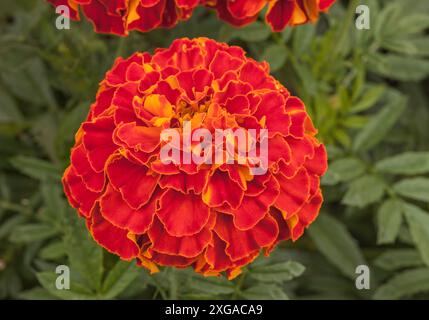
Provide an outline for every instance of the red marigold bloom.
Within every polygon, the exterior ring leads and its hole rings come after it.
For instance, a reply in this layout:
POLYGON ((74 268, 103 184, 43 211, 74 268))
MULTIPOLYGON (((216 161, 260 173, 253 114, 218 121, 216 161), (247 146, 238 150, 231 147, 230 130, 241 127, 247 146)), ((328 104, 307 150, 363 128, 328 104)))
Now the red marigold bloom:
POLYGON ((254 0, 250 1, 246 0, 202 0, 206 5, 216 9, 220 18, 236 26, 242 26, 255 21, 263 8, 268 4, 268 9, 266 15, 266 21, 274 31, 281 31, 287 26, 293 26, 316 21, 320 12, 328 10, 335 0, 254 0))
POLYGON ((180 20, 187 20, 191 15, 193 10, 198 4, 199 0, 95 0, 46 0, 56 7, 61 5, 69 7, 70 13, 70 18, 74 20, 79 20, 79 5, 82 10, 84 15, 91 21, 95 28, 96 32, 121 35, 127 35, 129 30, 139 30, 145 32, 156 28, 163 27, 167 28, 172 27, 180 20))
MULTIPOLYGON (((224 271, 231 279, 240 273, 240 268, 254 260, 262 251, 267 255, 282 240, 299 238, 317 216, 323 200, 319 182, 327 167, 327 155, 324 147, 316 138, 316 131, 302 101, 293 95, 269 74, 269 66, 246 57, 241 48, 220 43, 205 38, 176 40, 168 49, 157 49, 154 55, 146 53, 136 53, 127 59, 118 58, 102 82, 95 102, 91 107, 87 118, 76 134, 76 142, 71 152, 71 163, 64 173, 63 181, 64 189, 70 203, 87 222, 87 226, 94 239, 104 248, 126 260, 137 259, 138 263, 156 273, 158 266, 193 267, 196 272, 206 275, 217 275, 224 271), (213 132, 217 129, 266 129, 269 149, 266 173, 255 176, 250 169, 254 163, 227 163, 223 157, 222 164, 164 163, 161 158, 162 148, 167 144, 160 134, 167 129, 176 132, 184 139, 183 123, 188 120, 193 127, 213 132)), ((188 150, 177 144, 182 152, 201 153, 193 144, 188 150)), ((262 143, 261 135, 255 139, 258 146, 262 143)), ((238 153, 234 151, 228 155, 235 159, 238 153)))

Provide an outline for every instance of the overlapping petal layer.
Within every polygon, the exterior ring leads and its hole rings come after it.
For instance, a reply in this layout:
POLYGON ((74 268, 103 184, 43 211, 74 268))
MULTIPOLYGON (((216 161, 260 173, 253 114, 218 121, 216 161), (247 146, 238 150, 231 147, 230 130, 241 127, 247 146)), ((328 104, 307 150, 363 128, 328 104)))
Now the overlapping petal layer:
POLYGON ((255 21, 262 10, 267 6, 266 21, 274 31, 281 31, 287 26, 293 26, 316 21, 320 12, 326 11, 337 0, 254 0, 250 1, 246 0, 203 0, 202 2, 206 5, 213 8, 217 11, 219 18, 228 22, 236 26, 242 26, 255 21))
MULTIPOLYGON (((137 53, 127 59, 118 58, 102 82, 95 103, 91 106, 87 120, 80 126, 71 155, 71 163, 63 177, 64 189, 70 203, 87 222, 88 229, 99 244, 124 259, 137 259, 138 263, 154 272, 161 266, 191 267, 205 275, 217 275, 225 271, 230 279, 239 274, 241 267, 253 261, 262 251, 267 254, 282 240, 299 238, 317 216, 323 200, 319 184, 327 166, 326 148, 315 138, 317 132, 305 110, 304 104, 269 74, 269 65, 248 58, 240 47, 232 47, 205 38, 176 40, 169 48, 156 50, 155 54, 137 53), (267 129, 268 148, 267 171, 261 175, 256 175, 250 170, 254 163, 223 162, 214 164, 185 162, 167 164, 161 159, 162 149, 166 143, 161 137, 163 130, 173 130, 184 140, 184 121, 192 123, 192 129, 204 128, 213 133, 218 129, 267 129)), ((175 147, 183 152, 183 158, 188 150, 180 143, 175 147)), ((262 145, 262 136, 256 136, 255 146, 262 145)), ((239 154, 234 152, 227 155, 236 160, 239 154)), ((190 151, 197 153, 196 146, 190 145, 190 151)))
POLYGON ((137 30, 145 32, 160 27, 166 28, 173 27, 178 21, 188 19, 191 15, 193 10, 198 4, 199 0, 46 0, 56 6, 68 6, 70 19, 76 20, 80 19, 79 8, 83 12, 84 16, 91 21, 95 28, 96 32, 121 35, 127 35, 130 30, 137 30))

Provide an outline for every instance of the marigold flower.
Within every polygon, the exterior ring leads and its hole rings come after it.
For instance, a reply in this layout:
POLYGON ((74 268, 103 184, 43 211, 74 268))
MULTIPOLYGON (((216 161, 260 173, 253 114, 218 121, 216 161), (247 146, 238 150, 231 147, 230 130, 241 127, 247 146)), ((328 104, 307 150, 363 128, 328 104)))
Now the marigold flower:
MULTIPOLYGON (((206 275, 218 275, 224 271, 230 279, 238 275, 242 267, 255 259, 263 251, 267 256, 281 240, 297 240, 316 218, 323 200, 319 182, 327 167, 327 155, 324 147, 316 138, 316 131, 302 101, 293 95, 269 74, 269 66, 246 57, 243 49, 204 38, 192 39, 177 39, 168 49, 157 49, 154 54, 136 53, 127 59, 119 58, 101 83, 95 103, 91 105, 88 116, 77 132, 71 154, 71 163, 64 173, 63 180, 64 189, 70 203, 87 222, 87 227, 95 240, 106 249, 126 260, 137 259, 138 263, 153 272, 158 271, 158 266, 193 267, 196 272, 206 275), (266 173, 257 175, 251 172, 254 162, 228 163, 222 156, 224 162, 215 164, 167 163, 161 159, 162 148, 168 143, 160 137, 165 130, 172 130, 184 138, 183 124, 187 120, 193 127, 213 132, 218 129, 266 129, 269 148, 266 173)), ((194 143, 185 150, 179 143, 176 147, 183 152, 201 153, 194 143)), ((235 148, 229 155, 235 161, 239 154, 235 148)), ((257 136, 255 145, 261 145, 261 136, 257 136)))
POLYGON ((61 5, 69 8, 71 20, 80 20, 79 9, 79 5, 82 10, 84 15, 91 21, 95 28, 96 32, 121 35, 127 35, 129 30, 139 30, 144 32, 161 27, 167 28, 172 27, 180 20, 187 20, 191 15, 193 10, 198 4, 199 0, 117 0, 113 1, 99 0, 46 0, 56 7, 61 5))
POLYGON ((236 26, 243 26, 256 20, 260 12, 268 4, 268 9, 266 15, 266 21, 274 31, 281 31, 287 26, 293 26, 313 22, 317 20, 320 12, 328 10, 335 0, 254 0, 250 1, 246 0, 202 0, 206 5, 216 9, 220 18, 236 26))

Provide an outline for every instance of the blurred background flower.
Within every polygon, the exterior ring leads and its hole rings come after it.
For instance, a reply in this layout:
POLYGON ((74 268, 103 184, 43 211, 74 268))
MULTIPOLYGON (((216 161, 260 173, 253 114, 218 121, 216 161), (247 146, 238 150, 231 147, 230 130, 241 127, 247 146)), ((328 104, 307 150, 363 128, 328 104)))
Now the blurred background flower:
POLYGON ((95 32, 127 36, 131 30, 137 30, 145 32, 158 28, 173 28, 179 21, 189 19, 194 9, 200 5, 215 9, 219 18, 235 26, 243 26, 254 22, 260 13, 266 9, 266 21, 274 31, 281 31, 287 26, 293 26, 317 21, 320 12, 328 10, 335 0, 254 0, 250 1, 244 0, 124 0, 105 2, 101 0, 46 0, 60 10, 67 8, 69 12, 63 14, 74 20, 80 20, 81 13, 93 24, 95 32))
POLYGON ((170 28, 175 26, 179 21, 188 19, 192 14, 193 9, 198 5, 198 0, 121 0, 113 1, 91 0, 46 0, 56 7, 63 6, 69 9, 69 17, 74 20, 80 20, 80 9, 84 15, 93 24, 95 32, 127 36, 130 30, 137 30, 145 32, 158 28, 170 28))
POLYGON ((271 27, 273 31, 281 31, 287 26, 294 26, 317 21, 320 12, 327 11, 336 0, 256 0, 252 1, 242 0, 202 0, 202 3, 215 9, 220 18, 235 26, 241 26, 249 24, 255 21, 263 10, 267 10, 265 17, 266 21, 271 27))

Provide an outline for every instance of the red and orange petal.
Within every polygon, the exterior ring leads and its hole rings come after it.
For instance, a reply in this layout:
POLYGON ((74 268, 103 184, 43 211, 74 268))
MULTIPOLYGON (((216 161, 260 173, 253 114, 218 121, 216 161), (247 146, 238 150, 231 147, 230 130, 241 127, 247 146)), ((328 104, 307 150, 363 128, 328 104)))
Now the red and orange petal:
MULTIPOLYGON (((101 83, 95 102, 91 106, 87 118, 78 131, 75 144, 71 151, 70 164, 63 176, 64 189, 69 202, 87 222, 88 228, 95 240, 106 249, 126 260, 137 259, 139 265, 155 272, 162 266, 193 267, 196 272, 209 276, 225 273, 230 279, 240 274, 242 267, 251 262, 262 252, 268 255, 281 241, 298 239, 309 225, 316 219, 323 201, 319 178, 325 173, 327 165, 326 149, 316 138, 317 133, 301 100, 290 95, 287 89, 269 74, 269 66, 246 57, 242 49, 204 38, 175 40, 169 48, 156 50, 155 54, 137 53, 127 59, 119 58, 101 83), (163 163, 160 159, 163 142, 160 136, 163 129, 174 129, 183 140, 183 121, 191 121, 192 129, 204 128, 214 133, 216 129, 266 129, 269 151, 266 174, 253 176, 250 162, 237 163, 238 154, 230 155, 235 163, 207 164, 163 163)), ((194 144, 189 152, 179 143, 173 147, 187 155, 193 153, 194 144)), ((262 135, 256 135, 256 145, 258 149, 263 141, 262 135)))
POLYGON ((267 6, 266 21, 274 31, 281 31, 287 26, 293 26, 313 22, 317 20, 320 12, 327 11, 336 0, 254 0, 250 1, 246 0, 203 0, 206 6, 214 8, 217 12, 219 18, 226 21, 235 26, 243 26, 255 21, 262 10, 267 6))
POLYGON ((113 1, 97 0, 46 0, 56 7, 61 6, 65 6, 69 8, 69 17, 74 20, 80 20, 79 10, 93 24, 95 31, 101 33, 121 35, 122 36, 127 35, 130 30, 137 30, 145 32, 158 28, 169 28, 174 26, 179 21, 188 19, 192 14, 193 10, 198 4, 199 0, 117 0, 113 1))
POLYGON ((74 20, 80 20, 80 11, 92 23, 96 32, 125 36, 132 30, 137 30, 145 32, 158 28, 169 28, 175 26, 178 21, 187 20, 198 5, 203 5, 216 10, 219 18, 237 26, 244 26, 256 20, 261 11, 267 8, 266 21, 274 31, 281 31, 287 26, 293 26, 316 21, 320 13, 328 10, 335 0, 208 0, 118 0, 114 1, 94 0, 46 0, 56 7, 65 6, 69 9, 69 17, 74 20))

